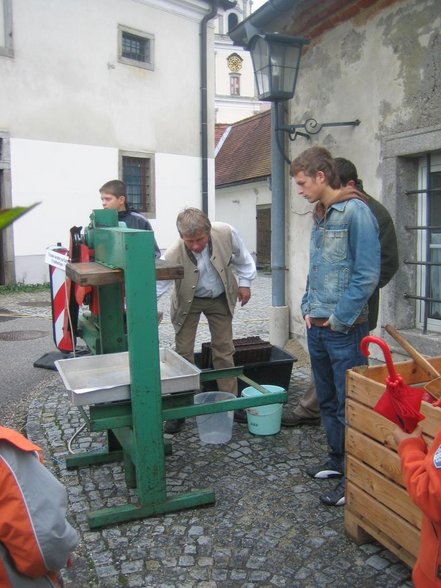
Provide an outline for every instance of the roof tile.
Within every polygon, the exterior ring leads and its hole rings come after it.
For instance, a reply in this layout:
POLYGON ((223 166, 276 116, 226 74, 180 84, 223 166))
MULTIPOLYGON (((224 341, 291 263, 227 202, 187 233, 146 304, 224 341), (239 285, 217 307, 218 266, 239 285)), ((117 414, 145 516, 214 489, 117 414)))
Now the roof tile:
POLYGON ((215 163, 216 187, 249 181, 271 175, 271 111, 268 110, 232 124, 230 131, 216 157, 215 163))

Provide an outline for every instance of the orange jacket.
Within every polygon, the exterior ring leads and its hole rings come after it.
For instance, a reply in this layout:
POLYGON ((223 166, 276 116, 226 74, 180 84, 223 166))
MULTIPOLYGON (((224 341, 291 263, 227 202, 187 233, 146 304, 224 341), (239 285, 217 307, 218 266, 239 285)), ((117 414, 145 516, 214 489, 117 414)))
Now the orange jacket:
POLYGON ((20 434, 10 429, 0 427, 0 587, 5 588, 13 587, 18 588, 32 586, 59 586, 57 579, 59 569, 65 566, 70 555, 77 543, 77 534, 65 519, 67 499, 65 489, 47 469, 42 465, 40 449, 20 434))
POLYGON ((398 448, 404 480, 410 497, 421 510, 423 515, 419 554, 413 571, 412 578, 416 588, 441 588, 441 554, 440 549, 441 527, 441 426, 434 440, 429 449, 422 438, 407 438, 400 443, 398 448))

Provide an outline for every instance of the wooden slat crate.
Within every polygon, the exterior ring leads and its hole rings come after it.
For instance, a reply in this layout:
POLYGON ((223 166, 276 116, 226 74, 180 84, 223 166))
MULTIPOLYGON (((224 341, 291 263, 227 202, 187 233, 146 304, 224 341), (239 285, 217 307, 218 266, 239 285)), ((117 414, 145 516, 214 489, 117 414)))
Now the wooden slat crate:
MULTIPOLYGON (((392 432, 395 425, 372 410, 385 389, 385 383, 388 372, 385 365, 371 367, 359 367, 348 371, 346 379, 346 481, 345 532, 359 545, 375 539, 412 568, 418 552, 422 514, 407 495, 400 469, 400 461, 396 450, 386 446, 385 442, 392 432)), ((426 417, 421 423, 426 443, 431 443, 441 423, 441 410, 423 401, 421 411, 426 417)), ((427 377, 414 361, 395 363, 396 372, 402 376, 405 384, 421 386, 426 383, 427 377)), ((429 361, 441 373, 441 357, 433 357, 429 361)))

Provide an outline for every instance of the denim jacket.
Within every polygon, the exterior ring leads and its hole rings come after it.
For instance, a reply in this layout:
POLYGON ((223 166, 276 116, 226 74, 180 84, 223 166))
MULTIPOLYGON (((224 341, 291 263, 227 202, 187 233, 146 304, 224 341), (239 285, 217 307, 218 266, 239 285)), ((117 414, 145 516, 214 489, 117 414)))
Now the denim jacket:
POLYGON ((362 320, 368 316, 367 302, 377 286, 380 275, 380 247, 377 221, 365 203, 350 196, 348 200, 331 203, 323 219, 315 212, 310 244, 310 257, 309 272, 306 289, 301 306, 302 314, 318 318, 329 318, 332 330, 347 333, 358 318, 362 320))

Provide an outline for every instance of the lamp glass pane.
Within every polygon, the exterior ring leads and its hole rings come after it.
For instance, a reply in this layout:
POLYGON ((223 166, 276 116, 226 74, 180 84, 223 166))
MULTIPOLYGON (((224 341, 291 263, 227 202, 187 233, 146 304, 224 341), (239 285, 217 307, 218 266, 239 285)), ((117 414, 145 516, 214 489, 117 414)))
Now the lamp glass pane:
POLYGON ((273 66, 272 69, 272 91, 277 93, 282 92, 292 94, 294 90, 294 85, 296 74, 296 70, 293 68, 273 66))
POLYGON ((296 67, 299 59, 301 50, 298 46, 292 45, 285 43, 278 43, 273 41, 271 45, 271 58, 273 62, 278 64, 281 66, 296 67))
POLYGON ((300 48, 295 46, 278 43, 273 43, 271 49, 272 76, 273 78, 272 87, 274 92, 285 92, 292 95, 294 91, 294 85, 301 52, 300 48))
POLYGON ((259 37, 257 37, 253 45, 250 50, 255 71, 262 69, 266 65, 268 65, 270 57, 269 54, 269 49, 267 41, 259 37))
POLYGON ((270 91, 270 82, 269 67, 267 66, 257 71, 256 72, 255 77, 256 78, 257 90, 259 97, 267 96, 270 91))
POLYGON ((270 57, 269 48, 266 40, 258 37, 251 49, 251 53, 257 87, 257 92, 260 99, 264 96, 268 94, 270 87, 270 80, 269 69, 270 57))
POLYGON ((274 39, 274 35, 270 35, 266 38, 257 35, 253 40, 250 48, 256 80, 258 97, 262 100, 286 100, 292 97, 294 93, 297 74, 302 49, 302 45, 293 45, 289 43, 274 39))

